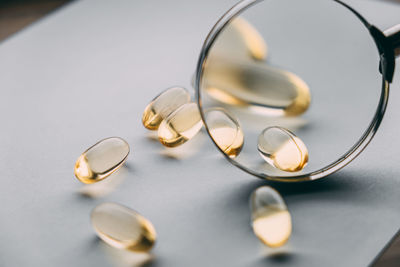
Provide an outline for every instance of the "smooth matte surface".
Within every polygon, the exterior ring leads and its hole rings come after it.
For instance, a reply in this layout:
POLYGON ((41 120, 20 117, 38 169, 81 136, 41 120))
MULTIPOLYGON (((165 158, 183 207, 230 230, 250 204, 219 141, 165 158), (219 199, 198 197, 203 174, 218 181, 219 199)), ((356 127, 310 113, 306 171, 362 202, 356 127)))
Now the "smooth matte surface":
MULTIPOLYGON (((335 175, 317 182, 298 185, 273 184, 284 196, 293 219, 293 235, 286 246, 277 250, 270 250, 263 247, 251 232, 248 199, 252 191, 266 182, 254 178, 233 167, 223 159, 204 132, 182 147, 170 150, 165 149, 151 137, 141 124, 141 115, 148 102, 163 89, 176 84, 189 87, 202 41, 218 17, 235 2, 231 0, 217 1, 121 1, 117 2, 86 0, 73 3, 0 44, 0 149, 1 204, 0 235, 0 266, 132 266, 132 255, 115 250, 97 240, 89 220, 90 211, 99 203, 113 201, 132 207, 152 221, 159 236, 150 266, 366 266, 398 230, 400 218, 399 168, 400 128, 398 121, 400 114, 400 73, 397 69, 387 113, 379 132, 365 152, 350 165, 335 175), (110 136, 120 136, 129 142, 132 148, 126 166, 113 177, 119 184, 112 193, 91 199, 83 194, 84 188, 73 175, 74 162, 87 147, 99 140, 110 136)), ((400 6, 388 3, 355 0, 350 3, 382 30, 399 22, 400 6)))

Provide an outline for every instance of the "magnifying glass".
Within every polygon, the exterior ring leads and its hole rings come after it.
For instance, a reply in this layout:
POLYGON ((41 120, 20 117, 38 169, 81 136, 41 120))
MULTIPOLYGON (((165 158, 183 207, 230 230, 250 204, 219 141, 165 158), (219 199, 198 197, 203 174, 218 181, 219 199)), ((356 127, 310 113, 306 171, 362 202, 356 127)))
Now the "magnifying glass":
POLYGON ((305 0, 301 1, 281 0, 243 0, 233 7, 215 24, 205 41, 199 59, 194 83, 199 109, 207 132, 217 147, 232 164, 253 175, 270 181, 295 182, 320 179, 344 167, 363 151, 376 133, 385 112, 389 95, 389 86, 393 78, 396 57, 400 56, 400 25, 383 32, 367 22, 359 13, 343 2, 336 0, 305 0))

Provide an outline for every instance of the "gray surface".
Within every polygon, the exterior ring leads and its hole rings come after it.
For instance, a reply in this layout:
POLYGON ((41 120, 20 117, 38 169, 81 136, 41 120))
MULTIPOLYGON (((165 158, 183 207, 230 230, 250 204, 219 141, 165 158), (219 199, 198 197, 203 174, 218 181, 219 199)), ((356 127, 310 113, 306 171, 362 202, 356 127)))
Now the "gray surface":
MULTIPOLYGON (((395 80, 386 117, 374 141, 358 159, 345 169, 324 180, 302 185, 276 185, 286 200, 293 217, 293 236, 286 246, 278 250, 264 249, 252 234, 249 224, 248 198, 252 190, 265 183, 246 174, 228 164, 217 152, 204 133, 191 142, 177 150, 166 150, 150 138, 140 122, 141 114, 148 101, 162 89, 175 84, 189 85, 202 41, 213 23, 234 1, 122 1, 87 1, 76 2, 0 44, 0 120, 2 124, 0 147, 1 207, 0 266, 125 266, 132 256, 113 250, 96 239, 89 221, 89 213, 96 204, 106 201, 115 201, 136 209, 153 222, 159 236, 150 266, 366 266, 398 229, 400 220, 399 167, 400 128, 398 122, 400 114, 399 71, 395 80), (115 177, 121 184, 112 192, 100 198, 88 198, 81 195, 82 186, 73 176, 73 164, 82 151, 101 138, 114 135, 121 136, 130 143, 132 151, 125 168, 115 177)), ((398 23, 399 6, 367 1, 353 1, 354 5, 374 23, 383 28, 398 23)))

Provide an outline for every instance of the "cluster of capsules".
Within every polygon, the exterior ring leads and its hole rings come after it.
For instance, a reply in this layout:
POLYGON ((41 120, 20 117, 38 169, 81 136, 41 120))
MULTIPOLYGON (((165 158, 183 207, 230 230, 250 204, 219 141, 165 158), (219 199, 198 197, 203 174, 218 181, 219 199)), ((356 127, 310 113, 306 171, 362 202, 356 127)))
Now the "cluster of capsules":
MULTIPOLYGON (((209 52, 201 78, 202 82, 201 88, 203 105, 219 106, 229 110, 230 121, 240 128, 240 122, 238 117, 245 118, 247 126, 250 130, 250 136, 254 136, 254 129, 259 129, 259 124, 266 124, 267 127, 262 129, 258 134, 257 150, 263 159, 270 165, 282 171, 295 172, 302 170, 308 164, 308 150, 302 140, 291 131, 279 125, 279 118, 297 117, 308 110, 311 100, 310 88, 299 76, 287 70, 278 67, 268 61, 268 50, 267 43, 254 27, 245 19, 241 17, 236 17, 229 23, 219 35, 209 52), (264 120, 253 120, 247 116, 251 113, 256 117, 260 115, 267 118, 264 120)), ((244 141, 243 131, 239 130, 233 131, 234 127, 222 128, 215 127, 213 112, 209 115, 204 117, 211 136, 217 145, 230 157, 238 156, 244 141), (232 150, 222 149, 228 144, 232 144, 232 150), (233 136, 238 136, 233 143, 233 136)))
MULTIPOLYGON (((175 147, 181 145, 194 137, 200 130, 203 124, 197 104, 191 101, 191 95, 184 87, 175 86, 167 89, 154 98, 146 107, 142 117, 143 126, 150 130, 158 130, 158 139, 165 147, 175 147)), ((156 231, 150 221, 132 209, 116 203, 107 202, 101 204, 94 208, 91 214, 91 222, 99 238, 114 247, 137 252, 148 252, 156 242, 156 231)), ((292 223, 289 211, 281 195, 274 188, 267 186, 260 186, 250 196, 251 221, 254 234, 266 245, 272 247, 279 247, 287 242, 292 232, 292 223)), ((99 141, 81 154, 75 164, 74 172, 79 181, 86 184, 92 184, 103 180, 123 166, 130 152, 129 144, 120 137, 111 137, 99 141)), ((283 171, 299 171, 307 164, 308 158, 307 149, 302 140, 284 127, 272 126, 263 130, 258 137, 258 151, 264 160, 271 165, 283 171)), ((240 154, 244 144, 244 135, 237 118, 222 108, 212 108, 204 111, 207 128, 214 142, 228 157, 235 158, 240 154)), ((266 54, 266 46, 264 42, 245 20, 238 20, 233 25, 235 33, 245 39, 251 37, 252 41, 246 41, 246 46, 253 51, 253 58, 257 60, 265 58, 266 54)), ((290 102, 287 111, 302 113, 308 106, 309 102, 308 98, 300 103, 307 103, 307 107, 300 109, 298 104, 292 104, 299 102, 297 98, 290 102)), ((222 88, 212 87, 211 95, 222 88)), ((272 72, 268 70, 263 76, 272 72)), ((216 96, 225 95, 220 92, 216 96)))
MULTIPOLYGON (((283 116, 296 116, 306 111, 310 103, 310 94, 308 86, 301 78, 290 72, 267 65, 265 61, 267 56, 267 46, 265 42, 255 29, 245 20, 237 17, 222 35, 211 53, 204 79, 206 93, 214 99, 231 107, 240 107, 244 105, 243 99, 247 99, 249 103, 256 103, 260 106, 285 106, 281 111, 283 116), (251 86, 245 83, 246 79, 239 75, 250 71, 259 75, 252 75, 251 86), (243 56, 231 51, 248 51, 243 56), (232 62, 231 54, 235 54, 237 62, 232 62), (245 68, 239 70, 234 68, 245 68)), ((155 97, 145 108, 142 118, 142 123, 147 130, 157 131, 159 141, 166 147, 175 147, 181 145, 194 137, 200 130, 203 124, 197 104, 192 101, 190 93, 184 87, 176 86, 165 90, 155 97)), ((295 172, 302 170, 308 164, 308 149, 301 139, 289 130, 283 127, 271 125, 260 132, 257 144, 257 150, 263 159, 270 165, 282 171, 295 172)), ((221 107, 221 106, 204 109, 204 118, 208 131, 214 142, 224 154, 232 158, 237 157, 243 149, 245 137, 238 118, 231 112, 221 107)))
MULTIPOLYGON (((191 101, 190 93, 184 87, 172 87, 167 89, 154 98, 146 107, 142 117, 142 122, 145 128, 158 131, 158 139, 165 147, 176 147, 186 142, 194 137, 200 130, 203 124, 201 118, 197 105, 191 101)), ((273 126, 263 130, 258 139, 258 150, 263 159, 268 163, 281 170, 294 172, 302 169, 308 163, 308 154, 307 149, 301 139, 285 128, 273 126)), ((222 108, 212 108, 205 111, 205 116, 209 132, 217 146, 227 155, 232 158, 238 156, 241 151, 244 144, 244 137, 242 129, 237 119, 227 111, 222 108)))
MULTIPOLYGON (((110 202, 106 202, 101 204, 94 208, 91 214, 91 220, 93 227, 99 238, 110 245, 116 248, 137 252, 147 252, 152 248, 156 240, 156 232, 151 222, 137 212, 123 205, 110 202)), ((253 192, 250 199, 252 224, 254 232, 259 239, 268 246, 275 247, 281 246, 289 239, 291 232, 291 218, 286 206, 282 198, 277 191, 268 186, 262 186, 253 192)), ((80 155, 75 164, 74 172, 79 181, 86 184, 93 184, 103 180, 122 167, 128 156, 130 151, 129 144, 121 138, 117 137, 111 137, 102 140, 90 147, 80 155)), ((174 111, 159 122, 159 131, 165 127, 168 129, 169 122, 178 118, 170 118, 171 114, 179 114, 187 109, 184 105, 174 111)), ((212 116, 226 116, 226 114, 217 112, 212 116)), ((155 112, 153 118, 162 118, 159 113, 155 112)), ((181 132, 173 137, 180 140, 181 132)), ((156 106, 162 110, 166 110, 160 107, 158 101, 152 103, 158 103, 156 106)), ((181 143, 188 138, 181 141, 174 141, 181 143)), ((179 89, 169 89, 174 91, 179 89)))
MULTIPOLYGON (((190 101, 190 95, 187 90, 181 87, 172 87, 162 92, 152 100, 143 113, 142 122, 145 127, 150 130, 158 130, 158 137, 160 142, 167 147, 174 147, 182 144, 189 140, 198 133, 202 126, 201 118, 196 104, 190 101)), ((283 199, 277 191, 268 186, 262 186, 254 191, 250 197, 251 217, 254 234, 264 243, 271 247, 279 247, 286 243, 290 236, 292 227, 290 214, 283 199)), ((232 158, 236 157, 242 149, 244 142, 244 136, 238 120, 222 108, 213 108, 205 111, 205 116, 209 132, 217 146, 227 155, 232 158)), ((266 161, 278 166, 282 169, 293 168, 293 160, 289 162, 282 159, 284 153, 294 153, 292 145, 297 138, 283 128, 271 127, 264 130, 259 138, 259 151, 266 161), (280 147, 282 142, 286 144, 286 148, 280 148, 278 154, 264 151, 273 146, 267 140, 280 147), (283 153, 280 157, 279 153, 283 153)), ((300 139, 296 142, 302 143, 300 139)))
POLYGON ((195 136, 200 130, 202 126, 201 117, 197 105, 191 101, 190 93, 184 87, 172 87, 167 89, 154 98, 146 107, 142 117, 142 122, 145 128, 152 130, 158 130, 158 139, 165 147, 175 147, 181 145, 195 136))
MULTIPOLYGON (((158 131, 158 139, 165 147, 175 147, 180 145, 193 138, 199 132, 203 125, 198 107, 196 103, 191 102, 191 97, 189 92, 183 87, 172 87, 167 89, 154 98, 147 106, 143 114, 142 121, 145 128, 158 131)), ((240 153, 244 142, 243 133, 239 124, 235 118, 222 108, 207 109, 205 113, 209 130, 218 146, 223 152, 233 158, 240 153)))

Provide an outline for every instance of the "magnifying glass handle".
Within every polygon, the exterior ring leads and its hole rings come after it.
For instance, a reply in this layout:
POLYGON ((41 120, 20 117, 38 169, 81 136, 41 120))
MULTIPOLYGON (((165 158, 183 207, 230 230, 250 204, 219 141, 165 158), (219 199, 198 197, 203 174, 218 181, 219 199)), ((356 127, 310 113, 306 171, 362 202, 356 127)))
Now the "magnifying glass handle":
POLYGON ((384 31, 384 35, 388 38, 389 41, 392 45, 396 58, 399 58, 400 56, 400 24, 398 24, 384 31))

